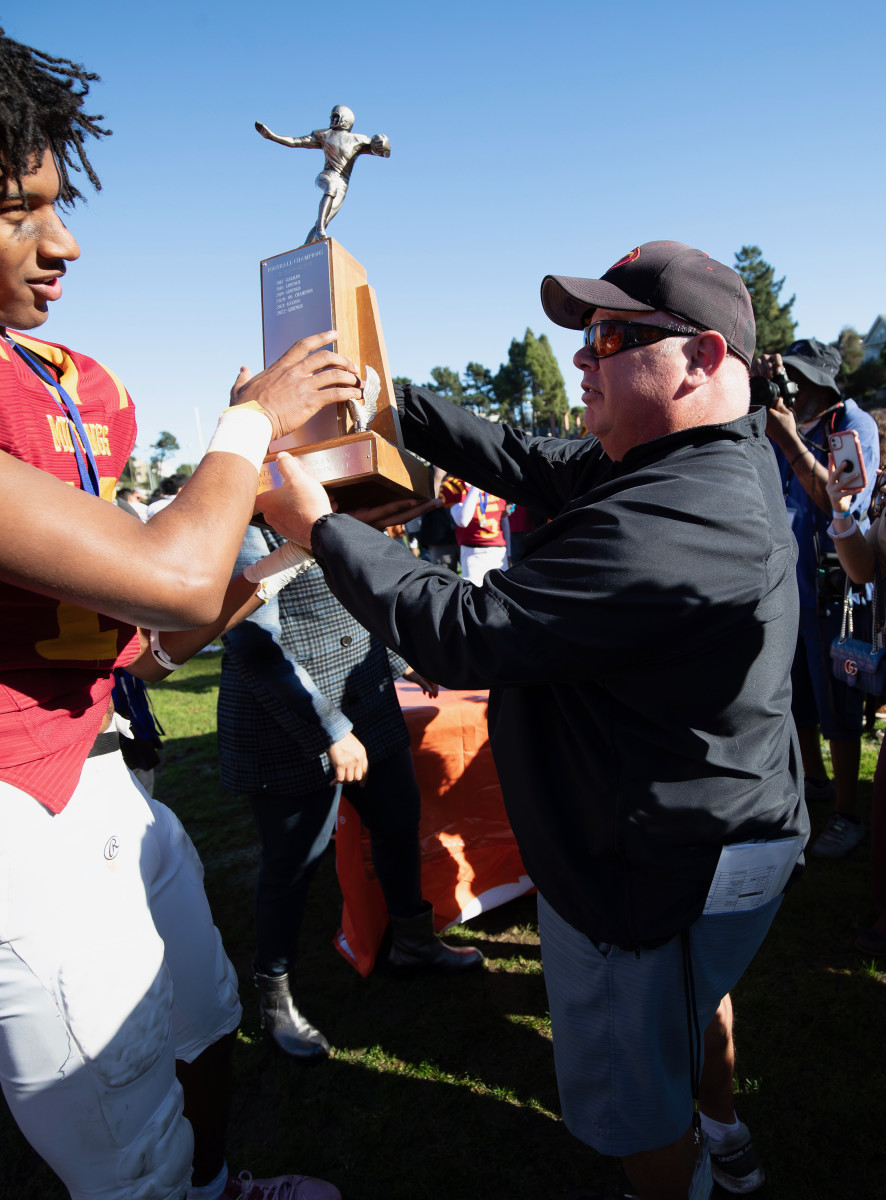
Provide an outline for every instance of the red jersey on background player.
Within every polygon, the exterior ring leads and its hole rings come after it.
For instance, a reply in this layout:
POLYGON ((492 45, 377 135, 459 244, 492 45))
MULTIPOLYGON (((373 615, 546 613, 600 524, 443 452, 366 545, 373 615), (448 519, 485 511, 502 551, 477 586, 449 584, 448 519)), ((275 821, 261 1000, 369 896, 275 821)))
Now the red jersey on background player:
POLYGON ((454 476, 447 476, 440 487, 440 497, 450 509, 456 526, 456 537, 459 547, 461 574, 471 582, 480 585, 489 570, 506 568, 508 564, 509 534, 506 502, 454 476))

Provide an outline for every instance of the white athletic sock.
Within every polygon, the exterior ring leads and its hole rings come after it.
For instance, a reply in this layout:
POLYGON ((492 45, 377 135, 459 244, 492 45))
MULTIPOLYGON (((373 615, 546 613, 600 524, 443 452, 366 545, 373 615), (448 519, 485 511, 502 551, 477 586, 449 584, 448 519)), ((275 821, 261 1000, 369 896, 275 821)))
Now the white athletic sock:
POLYGON ((731 1124, 722 1123, 707 1117, 704 1113, 700 1113, 703 1132, 713 1141, 721 1141, 738 1131, 740 1123, 737 1116, 731 1124))
POLYGON ((208 1184, 198 1187, 191 1187, 186 1194, 186 1200, 219 1200, 223 1193, 228 1177, 228 1168, 225 1162, 219 1175, 208 1184))

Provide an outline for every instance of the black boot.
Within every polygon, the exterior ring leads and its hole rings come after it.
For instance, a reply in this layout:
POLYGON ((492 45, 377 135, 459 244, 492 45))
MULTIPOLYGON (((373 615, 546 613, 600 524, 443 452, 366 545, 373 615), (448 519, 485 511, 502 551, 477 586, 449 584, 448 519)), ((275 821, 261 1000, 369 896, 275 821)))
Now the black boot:
POLYGON ((260 1011, 262 1027, 267 1030, 279 1048, 297 1061, 306 1064, 316 1063, 329 1056, 329 1044, 325 1037, 302 1016, 295 1006, 290 992, 288 975, 266 976, 255 973, 254 982, 260 993, 260 1011))
POLYGON ((452 947, 443 942, 435 933, 433 907, 428 903, 425 910, 414 917, 408 918, 390 917, 393 939, 388 961, 389 968, 396 974, 411 974, 425 971, 449 974, 461 973, 481 967, 485 961, 482 953, 474 947, 452 947))

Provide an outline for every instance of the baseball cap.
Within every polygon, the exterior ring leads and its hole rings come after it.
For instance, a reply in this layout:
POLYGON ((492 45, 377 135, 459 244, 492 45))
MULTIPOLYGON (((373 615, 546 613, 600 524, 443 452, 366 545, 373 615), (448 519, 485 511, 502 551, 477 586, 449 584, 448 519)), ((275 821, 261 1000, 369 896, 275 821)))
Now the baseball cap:
POLYGON ((732 351, 750 367, 756 340, 755 322, 750 296, 741 277, 733 270, 704 253, 685 244, 672 241, 653 241, 636 247, 608 269, 599 280, 548 275, 541 283, 541 301, 545 312, 552 321, 566 328, 583 329, 589 315, 598 307, 631 312, 664 311, 704 330, 711 329, 721 333, 732 351))
POLYGON ((837 347, 810 338, 796 341, 782 354, 783 365, 792 367, 814 384, 834 390, 838 396, 842 394, 835 378, 842 364, 842 355, 837 347))

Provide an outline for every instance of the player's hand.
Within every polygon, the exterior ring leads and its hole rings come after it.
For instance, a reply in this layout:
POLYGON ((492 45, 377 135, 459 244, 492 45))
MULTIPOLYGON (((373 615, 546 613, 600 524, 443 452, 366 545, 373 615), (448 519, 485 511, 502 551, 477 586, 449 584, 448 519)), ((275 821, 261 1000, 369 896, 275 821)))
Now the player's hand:
POLYGON ((362 399, 363 382, 355 364, 340 354, 322 348, 337 337, 336 331, 326 331, 302 339, 262 372, 241 382, 242 370, 235 385, 237 389, 234 404, 255 400, 271 419, 274 439, 301 427, 307 420, 329 404, 362 399))
POLYGON ((349 732, 341 739, 330 746, 328 752, 331 768, 335 776, 330 782, 330 786, 347 783, 363 781, 368 771, 368 760, 365 748, 353 733, 349 732))
POLYGON ((260 122, 256 121, 255 126, 256 131, 264 138, 269 139, 271 136, 271 132, 267 126, 260 122))
POLYGON ((231 407, 237 403, 237 398, 240 391, 253 377, 252 372, 246 365, 240 367, 238 374, 230 391, 230 397, 231 407))
POLYGON ((420 687, 422 691, 432 699, 437 697, 439 693, 439 684, 428 680, 410 667, 403 675, 402 678, 407 681, 415 684, 420 687))
POLYGON ((312 526, 318 518, 333 511, 332 505, 323 486, 302 467, 296 456, 281 452, 275 460, 283 482, 279 487, 263 493, 258 497, 257 504, 265 519, 280 535, 309 549, 312 526))

